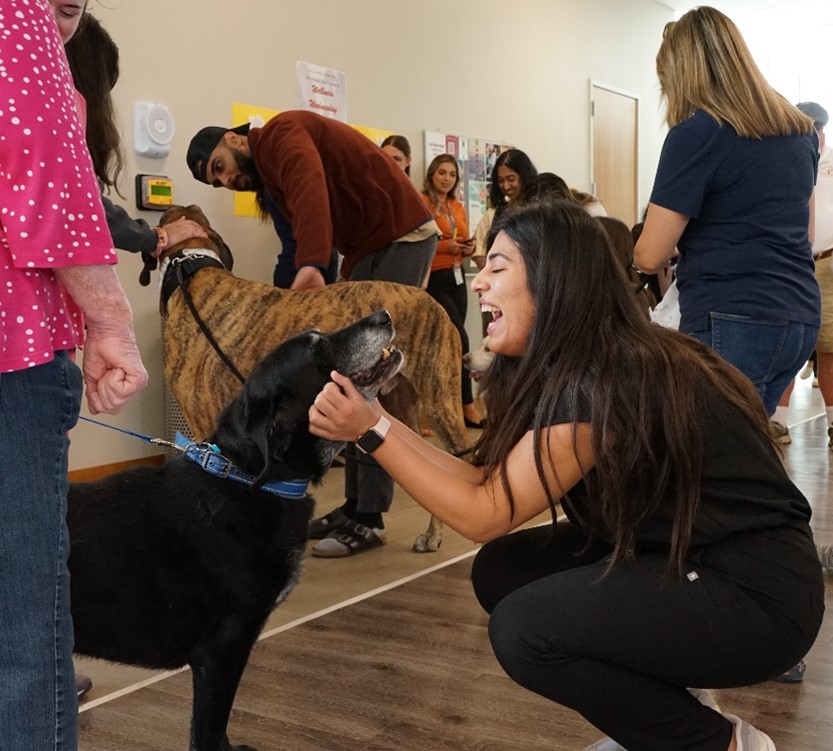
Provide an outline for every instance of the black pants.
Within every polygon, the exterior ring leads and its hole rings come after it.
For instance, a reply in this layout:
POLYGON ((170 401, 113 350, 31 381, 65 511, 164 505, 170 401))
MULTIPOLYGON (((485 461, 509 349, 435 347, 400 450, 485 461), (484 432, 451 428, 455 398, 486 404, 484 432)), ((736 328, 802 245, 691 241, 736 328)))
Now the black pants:
MULTIPOLYGON (((430 275, 426 290, 446 311, 455 327, 459 332, 462 343, 462 354, 469 353, 469 341, 465 327, 468 297, 467 286, 465 282, 457 283, 453 269, 434 270, 430 275)), ((462 403, 466 405, 473 403, 472 382, 467 373, 463 370, 461 387, 462 403)))
POLYGON ((620 566, 602 578, 609 548, 598 544, 581 553, 588 540, 577 527, 559 522, 554 538, 549 525, 515 533, 484 545, 474 561, 472 579, 477 598, 491 615, 489 631, 494 653, 508 675, 524 687, 582 714, 587 720, 630 751, 726 751, 733 731, 730 721, 699 703, 684 687, 726 688, 753 684, 773 678, 798 662, 809 650, 819 630, 824 607, 822 574, 809 529, 779 529, 737 535, 722 544, 694 551, 682 577, 665 577, 667 558, 663 553, 642 553, 635 562, 620 566))

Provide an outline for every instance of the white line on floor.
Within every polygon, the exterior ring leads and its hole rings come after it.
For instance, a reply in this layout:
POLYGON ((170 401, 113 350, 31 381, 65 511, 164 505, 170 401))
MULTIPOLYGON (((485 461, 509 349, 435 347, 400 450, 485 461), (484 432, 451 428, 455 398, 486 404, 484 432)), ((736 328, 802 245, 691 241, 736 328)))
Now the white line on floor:
MULTIPOLYGON (((470 557, 477 553, 477 548, 448 560, 409 575, 367 592, 302 617, 283 625, 261 633, 258 641, 288 630, 333 612, 357 603, 376 595, 397 587, 470 557)), ((79 712, 84 712, 190 669, 186 666, 179 669, 158 674, 98 698, 86 701, 79 706, 79 712)))

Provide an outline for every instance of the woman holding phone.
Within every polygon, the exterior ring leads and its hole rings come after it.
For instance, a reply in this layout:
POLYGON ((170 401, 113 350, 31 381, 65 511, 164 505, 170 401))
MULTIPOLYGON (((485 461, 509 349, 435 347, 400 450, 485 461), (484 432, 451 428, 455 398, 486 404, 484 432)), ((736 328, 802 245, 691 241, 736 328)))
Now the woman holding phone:
MULTIPOLYGON (((469 257, 475 249, 474 239, 469 237, 468 223, 464 207, 457 197, 460 178, 458 162, 451 154, 441 154, 433 159, 427 170, 422 193, 423 200, 433 216, 442 234, 431 268, 428 282, 427 291, 446 311, 460 334, 464 356, 469 350, 469 342, 465 327, 468 296, 462 265, 465 258, 469 257)), ((467 427, 481 428, 483 421, 473 402, 471 379, 464 372, 461 386, 464 416, 467 427)))

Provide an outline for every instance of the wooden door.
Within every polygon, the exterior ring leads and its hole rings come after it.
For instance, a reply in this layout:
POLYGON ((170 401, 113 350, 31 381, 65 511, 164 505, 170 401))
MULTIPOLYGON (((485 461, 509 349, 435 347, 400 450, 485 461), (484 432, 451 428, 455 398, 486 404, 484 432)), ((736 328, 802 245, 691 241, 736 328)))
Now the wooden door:
POLYGON ((604 205, 609 215, 620 219, 632 227, 638 220, 638 97, 598 84, 592 83, 591 88, 591 170, 592 192, 604 205))

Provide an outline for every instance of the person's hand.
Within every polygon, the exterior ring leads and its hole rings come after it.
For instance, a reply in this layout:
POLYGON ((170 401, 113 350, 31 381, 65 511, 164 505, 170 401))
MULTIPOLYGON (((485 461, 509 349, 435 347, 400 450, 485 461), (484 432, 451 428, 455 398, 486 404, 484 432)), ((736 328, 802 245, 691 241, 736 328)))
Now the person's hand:
POLYGON ((295 278, 291 286, 291 290, 297 291, 313 289, 325 286, 325 281, 322 272, 316 266, 304 266, 298 270, 295 278))
POLYGON ((334 371, 330 374, 332 379, 316 397, 309 411, 309 429, 312 434, 328 440, 350 442, 354 441, 378 422, 379 415, 358 391, 348 377, 334 371))
POLYGON ((188 239, 195 238, 207 238, 207 231, 198 223, 183 216, 171 223, 164 225, 164 229, 167 240, 165 244, 157 248, 151 255, 156 258, 165 250, 188 239))
POLYGON ((476 245, 474 238, 472 238, 467 241, 459 244, 462 249, 461 253, 463 257, 468 257, 472 255, 475 249, 476 245))
POLYGON ((120 329, 109 329, 100 330, 94 327, 88 327, 83 350, 83 361, 82 366, 88 406, 92 414, 104 413, 113 414, 119 413, 126 402, 147 385, 148 375, 143 365, 131 326, 120 329))
POLYGON ((670 287, 675 277, 676 270, 674 266, 667 265, 657 272, 658 283, 661 295, 664 295, 670 287))
POLYGON ((451 239, 447 241, 446 252, 452 255, 459 256, 467 256, 474 252, 474 245, 473 241, 470 243, 463 243, 459 242, 455 239, 451 239))

